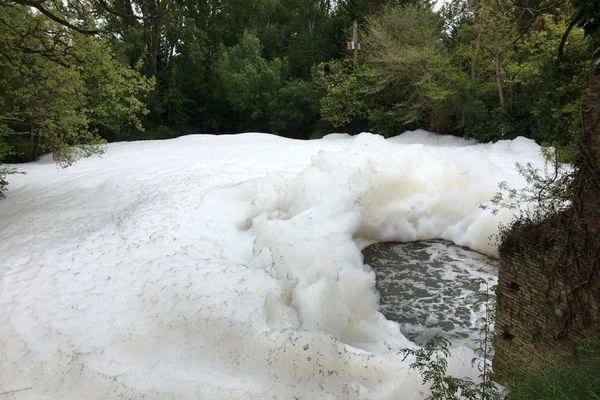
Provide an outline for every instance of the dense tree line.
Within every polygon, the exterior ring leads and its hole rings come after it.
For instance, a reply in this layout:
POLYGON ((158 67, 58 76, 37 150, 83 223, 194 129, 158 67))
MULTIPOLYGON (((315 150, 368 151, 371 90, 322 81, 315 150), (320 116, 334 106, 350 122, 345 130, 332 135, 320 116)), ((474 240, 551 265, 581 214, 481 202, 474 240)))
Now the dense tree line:
POLYGON ((44 152, 52 152, 59 162, 66 165, 83 156, 101 151, 99 144, 105 141, 171 137, 189 133, 231 133, 243 131, 265 131, 296 138, 309 138, 335 130, 353 132, 367 130, 386 135, 417 128, 487 140, 523 135, 568 149, 581 129, 581 111, 586 83, 592 68, 592 49, 583 32, 592 32, 576 16, 598 13, 593 2, 552 0, 451 0, 436 12, 429 1, 415 0, 1 0, 0 13, 0 161, 32 160, 44 152), (353 21, 358 21, 359 52, 346 49, 353 21))
POLYGON ((541 1, 533 5, 517 0, 474 1, 456 1, 447 4, 439 14, 422 5, 386 8, 368 19, 363 56, 349 69, 344 67, 346 60, 334 61, 324 79, 327 92, 321 108, 323 118, 342 129, 358 127, 390 135, 408 128, 420 127, 443 133, 474 137, 483 140, 510 138, 520 135, 568 147, 581 129, 581 112, 586 84, 591 70, 590 48, 580 29, 571 31, 563 55, 558 58, 557 51, 572 12, 567 5, 559 2, 542 6, 541 1), (342 111, 349 108, 357 112, 344 115, 342 111))

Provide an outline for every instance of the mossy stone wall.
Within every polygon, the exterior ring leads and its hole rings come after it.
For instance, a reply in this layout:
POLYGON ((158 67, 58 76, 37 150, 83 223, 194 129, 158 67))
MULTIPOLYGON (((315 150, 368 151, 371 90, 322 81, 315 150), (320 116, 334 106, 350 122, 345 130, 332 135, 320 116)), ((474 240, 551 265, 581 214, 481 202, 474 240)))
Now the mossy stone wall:
POLYGON ((576 178, 573 203, 569 210, 538 225, 511 234, 499 249, 501 257, 497 293, 496 335, 494 339, 495 355, 493 363, 494 371, 501 377, 512 372, 529 371, 551 363, 557 359, 569 358, 575 356, 575 343, 583 337, 600 336, 600 77, 594 77, 591 83, 587 108, 583 116, 585 131, 581 146, 582 154, 576 178))

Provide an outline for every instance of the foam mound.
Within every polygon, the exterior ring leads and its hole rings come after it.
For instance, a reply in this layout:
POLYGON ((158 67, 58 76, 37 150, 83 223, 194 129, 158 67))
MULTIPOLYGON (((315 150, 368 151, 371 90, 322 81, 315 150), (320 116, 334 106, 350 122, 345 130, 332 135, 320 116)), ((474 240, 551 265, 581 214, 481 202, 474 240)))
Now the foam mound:
MULTIPOLYGON (((517 188, 525 184, 514 168, 514 162, 544 163, 538 145, 526 139, 478 145, 458 138, 441 138, 426 132, 414 132, 389 140, 365 133, 356 137, 336 136, 304 143, 261 134, 226 136, 191 135, 176 140, 110 144, 104 159, 87 159, 66 170, 58 170, 46 160, 20 167, 29 174, 11 177, 10 196, 0 203, 0 278, 0 390, 9 399, 47 398, 246 399, 254 398, 367 399, 422 399, 427 393, 398 350, 413 345, 379 312, 374 272, 362 261, 361 249, 368 243, 387 240, 404 241, 440 238, 492 255, 497 252, 488 239, 510 215, 507 211, 492 215, 478 206, 490 199, 503 179, 517 188)), ((471 355, 463 349, 451 361, 453 372, 474 375, 469 363, 471 355)))

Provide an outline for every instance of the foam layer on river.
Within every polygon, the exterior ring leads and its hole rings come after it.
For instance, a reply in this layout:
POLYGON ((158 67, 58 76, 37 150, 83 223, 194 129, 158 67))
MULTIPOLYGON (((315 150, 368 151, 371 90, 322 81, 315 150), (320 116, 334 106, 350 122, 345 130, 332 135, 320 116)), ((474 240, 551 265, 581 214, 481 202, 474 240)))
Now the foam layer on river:
MULTIPOLYGON (((338 135, 305 143, 262 134, 227 136, 192 135, 172 140, 110 144, 103 158, 86 159, 66 170, 58 170, 49 158, 20 167, 27 175, 11 176, 9 197, 0 203, 0 392, 17 390, 4 398, 47 398, 246 399, 253 398, 368 399, 418 399, 427 396, 420 379, 397 351, 412 344, 394 323, 379 313, 374 271, 363 263, 361 249, 368 243, 387 240, 406 241, 441 238, 490 254, 496 253, 487 238, 510 216, 508 212, 492 215, 478 207, 495 193, 502 179, 517 187, 525 184, 514 170, 514 162, 542 163, 538 145, 524 138, 483 145, 417 131, 389 141, 369 133, 353 137, 338 135)), ((454 372, 475 375, 469 364, 471 356, 465 349, 457 351, 450 364, 454 372)))

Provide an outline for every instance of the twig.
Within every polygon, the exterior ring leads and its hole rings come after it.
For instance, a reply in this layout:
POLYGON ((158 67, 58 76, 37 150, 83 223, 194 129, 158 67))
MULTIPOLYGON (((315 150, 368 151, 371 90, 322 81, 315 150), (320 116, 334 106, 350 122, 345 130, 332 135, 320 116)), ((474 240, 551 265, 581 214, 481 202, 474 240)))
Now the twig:
POLYGON ((18 389, 2 392, 0 392, 0 395, 4 395, 11 394, 18 392, 29 390, 33 389, 31 388, 33 387, 29 387, 25 388, 18 389))

